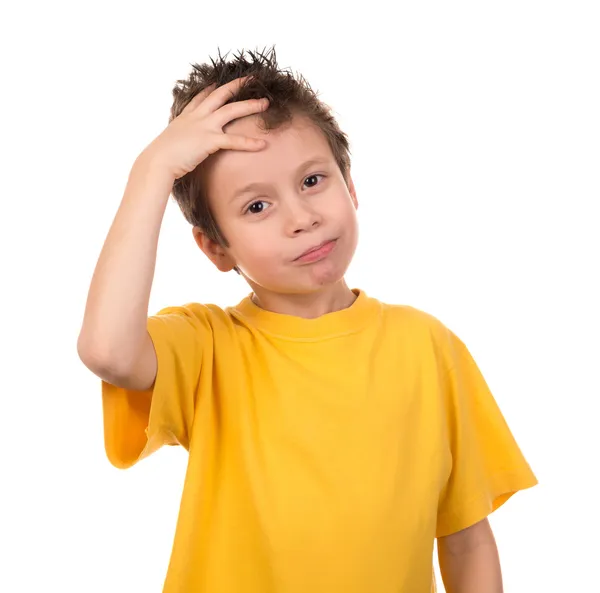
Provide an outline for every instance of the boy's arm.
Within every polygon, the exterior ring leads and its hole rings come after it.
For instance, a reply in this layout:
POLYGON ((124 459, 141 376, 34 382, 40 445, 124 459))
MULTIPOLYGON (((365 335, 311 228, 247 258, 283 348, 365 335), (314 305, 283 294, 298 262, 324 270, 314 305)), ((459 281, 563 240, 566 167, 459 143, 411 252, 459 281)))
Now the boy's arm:
POLYGON ((438 555, 441 574, 447 593, 503 593, 503 588, 500 564, 495 539, 489 522, 487 518, 472 526, 453 534, 438 539, 438 555))
POLYGON ((222 149, 257 151, 265 147, 263 140, 224 133, 222 128, 230 121, 266 110, 268 100, 246 100, 225 105, 249 77, 236 79, 216 89, 213 84, 197 94, 168 126, 138 157, 133 165, 122 201, 106 239, 91 282, 82 326, 77 343, 78 354, 85 365, 109 384, 144 392, 154 384, 157 371, 157 359, 152 340, 147 330, 149 301, 156 261, 159 232, 174 181, 192 171, 210 155, 222 149))
POLYGON ((164 168, 157 167, 142 153, 132 167, 124 195, 101 252, 91 283, 84 318, 77 345, 79 356, 86 366, 101 378, 111 383, 139 390, 149 389, 154 381, 157 368, 156 354, 147 330, 148 307, 155 266, 160 228, 174 179, 164 168))

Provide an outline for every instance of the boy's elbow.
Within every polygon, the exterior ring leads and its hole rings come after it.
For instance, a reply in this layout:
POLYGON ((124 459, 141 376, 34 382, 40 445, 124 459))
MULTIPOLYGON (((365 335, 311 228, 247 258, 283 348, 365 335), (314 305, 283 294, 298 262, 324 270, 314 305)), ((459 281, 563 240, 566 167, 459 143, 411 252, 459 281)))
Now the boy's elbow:
POLYGON ((91 371, 102 378, 106 375, 118 376, 122 371, 110 351, 101 347, 85 333, 81 331, 77 341, 77 353, 82 363, 91 371))
POLYGON ((156 378, 157 370, 157 359, 152 340, 146 331, 138 356, 128 356, 116 352, 112 349, 102 348, 86 338, 85 334, 80 334, 77 344, 78 357, 88 369, 102 380, 116 386, 139 391, 146 391, 152 387, 156 378))

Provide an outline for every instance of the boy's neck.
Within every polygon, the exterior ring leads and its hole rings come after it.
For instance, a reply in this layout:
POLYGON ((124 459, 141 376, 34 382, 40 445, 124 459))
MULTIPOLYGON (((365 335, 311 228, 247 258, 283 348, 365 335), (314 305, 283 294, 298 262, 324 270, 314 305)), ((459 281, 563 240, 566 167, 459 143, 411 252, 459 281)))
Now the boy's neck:
POLYGON ((309 319, 313 319, 329 313, 348 308, 356 300, 357 296, 347 285, 344 279, 332 285, 327 286, 316 292, 305 294, 283 294, 264 291, 257 287, 253 287, 252 301, 258 306, 268 311, 309 319))

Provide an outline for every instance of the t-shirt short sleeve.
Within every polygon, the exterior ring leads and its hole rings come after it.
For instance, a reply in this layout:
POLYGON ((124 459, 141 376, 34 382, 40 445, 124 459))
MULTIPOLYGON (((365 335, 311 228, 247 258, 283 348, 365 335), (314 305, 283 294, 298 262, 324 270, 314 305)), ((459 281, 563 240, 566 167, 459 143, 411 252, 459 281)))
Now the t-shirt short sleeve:
POLYGON ((447 358, 447 381, 445 385, 448 444, 452 460, 452 469, 448 480, 441 494, 438 506, 436 537, 442 537, 464 529, 482 520, 502 505, 516 492, 537 485, 537 480, 511 432, 483 376, 465 344, 451 331, 447 330, 449 335, 447 358))
POLYGON ((200 372, 204 366, 209 368, 213 350, 213 337, 210 323, 201 305, 186 305, 179 307, 169 307, 148 318, 147 329, 154 345, 158 363, 157 374, 153 387, 146 391, 129 390, 102 381, 102 396, 105 450, 111 465, 125 470, 165 445, 180 445, 188 449, 197 402, 200 372))

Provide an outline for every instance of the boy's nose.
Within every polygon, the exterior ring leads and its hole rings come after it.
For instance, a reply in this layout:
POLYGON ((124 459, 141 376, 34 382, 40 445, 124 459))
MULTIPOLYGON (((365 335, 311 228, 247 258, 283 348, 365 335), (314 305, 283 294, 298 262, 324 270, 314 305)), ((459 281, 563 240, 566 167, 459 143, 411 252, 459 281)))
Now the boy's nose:
POLYGON ((310 208, 304 203, 298 202, 288 207, 286 222, 286 233, 291 236, 316 228, 321 224, 322 220, 320 215, 314 209, 310 208))

